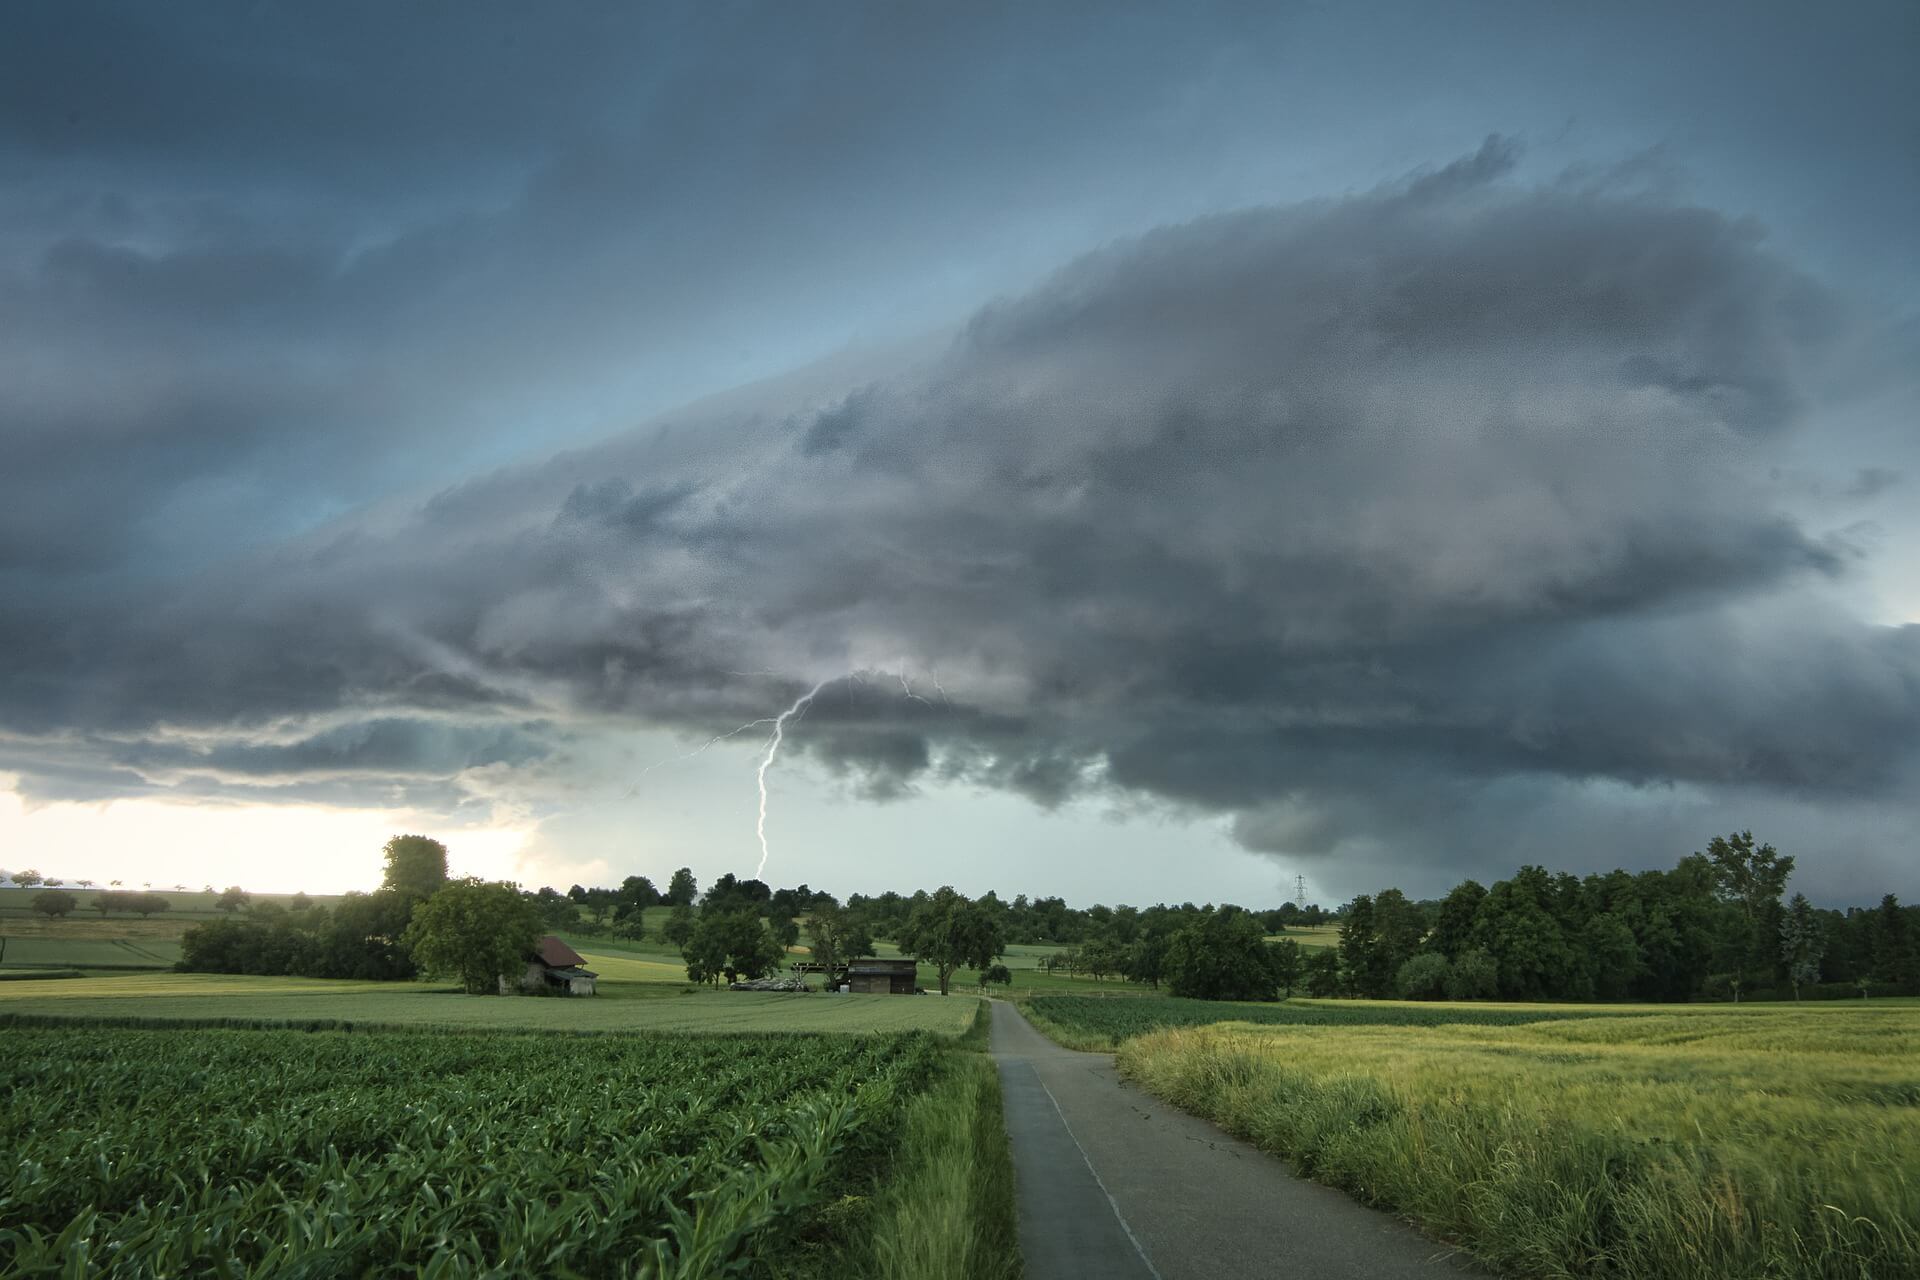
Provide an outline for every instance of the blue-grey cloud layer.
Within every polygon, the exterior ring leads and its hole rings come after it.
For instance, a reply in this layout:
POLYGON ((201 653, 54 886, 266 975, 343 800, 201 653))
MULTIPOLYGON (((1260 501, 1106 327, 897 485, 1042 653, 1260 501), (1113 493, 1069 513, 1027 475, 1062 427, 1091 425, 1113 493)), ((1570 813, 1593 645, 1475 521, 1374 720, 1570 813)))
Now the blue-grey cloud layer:
MULTIPOLYGON (((1313 11, 1133 16, 1101 28, 1083 67, 1056 56, 1087 29, 1073 14, 678 10, 610 28, 338 10, 140 10, 42 13, 0 77, 4 204, 0 487, 0 761, 43 795, 154 789, 458 803, 463 771, 515 769, 632 725, 717 733, 830 681, 794 742, 880 797, 937 777, 1014 789, 1048 804, 1089 788, 1232 816, 1246 845, 1302 856, 1382 846, 1470 865, 1490 830, 1578 785, 1667 786, 1833 807, 1906 804, 1920 742, 1920 628, 1868 625, 1849 606, 1849 583, 1890 550, 1860 521, 1904 486, 1911 455, 1833 423, 1911 392, 1912 325, 1886 313, 1852 243, 1821 249, 1694 200, 1659 165, 1520 174, 1511 142, 1355 194, 1227 208, 1116 241, 974 312, 950 342, 812 374, 589 444, 605 422, 997 289, 1100 220, 1208 208, 1206 185, 1284 105, 1256 56, 1295 66, 1301 40, 1350 41, 1313 11), (426 501, 365 502, 470 475, 426 501), (1814 483, 1836 498, 1816 518, 1798 498, 1814 483)), ((1897 279, 1913 251, 1882 229, 1913 190, 1907 174, 1849 214, 1897 279)), ((1836 172, 1872 187, 1869 159, 1836 172)), ((1860 110, 1887 103, 1869 74, 1860 110)))

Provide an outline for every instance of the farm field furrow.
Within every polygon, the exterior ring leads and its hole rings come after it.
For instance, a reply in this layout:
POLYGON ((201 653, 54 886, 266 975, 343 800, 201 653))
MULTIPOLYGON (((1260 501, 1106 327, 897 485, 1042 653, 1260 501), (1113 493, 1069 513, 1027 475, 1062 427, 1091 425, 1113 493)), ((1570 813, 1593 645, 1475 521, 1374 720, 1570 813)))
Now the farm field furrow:
POLYGON ((1146 1090, 1292 1161, 1300 1172, 1401 1212, 1514 1275, 1630 1276, 1638 1280, 1713 1280, 1733 1276, 1864 1280, 1920 1274, 1920 1005, 1890 1001, 1886 1004, 1635 1010, 1636 1016, 1570 1017, 1560 1008, 1529 1024, 1419 1025, 1382 1018, 1164 1028, 1124 1041, 1117 1055, 1122 1072, 1146 1090))
POLYGON ((10 1030, 0 1060, 0 1143, 12 1156, 0 1178, 0 1266, 9 1276, 476 1274, 685 1277, 821 1275, 851 1243, 832 1203, 873 1184, 916 1097, 932 1086, 947 1048, 931 1035, 559 1039, 524 1035, 476 1037, 240 1031, 10 1030))

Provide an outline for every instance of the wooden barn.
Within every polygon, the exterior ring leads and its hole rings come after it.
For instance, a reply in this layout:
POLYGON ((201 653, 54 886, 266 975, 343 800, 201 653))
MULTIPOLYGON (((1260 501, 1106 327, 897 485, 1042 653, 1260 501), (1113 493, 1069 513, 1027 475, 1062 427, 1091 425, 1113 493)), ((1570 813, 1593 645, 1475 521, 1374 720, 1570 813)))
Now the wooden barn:
POLYGON ((861 958, 850 961, 847 967, 845 982, 853 993, 891 994, 915 994, 917 990, 916 969, 915 961, 909 958, 861 958))
POLYGON ((501 992, 508 995, 515 987, 524 992, 535 993, 544 991, 565 995, 595 995, 596 973, 583 967, 586 960, 557 936, 547 935, 538 940, 533 953, 528 956, 526 967, 515 985, 508 976, 501 977, 501 992))

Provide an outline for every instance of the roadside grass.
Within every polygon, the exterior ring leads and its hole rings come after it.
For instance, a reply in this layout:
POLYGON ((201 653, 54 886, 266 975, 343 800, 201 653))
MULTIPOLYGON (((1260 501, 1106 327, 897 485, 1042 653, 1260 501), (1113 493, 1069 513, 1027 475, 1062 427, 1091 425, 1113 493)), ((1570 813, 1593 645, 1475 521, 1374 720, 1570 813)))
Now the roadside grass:
POLYGON ((855 1273, 892 1280, 1018 1280, 1023 1273, 1018 1245, 1013 1171, 997 1071, 985 1051, 990 1012, 986 1000, 978 1000, 974 1025, 945 1060, 942 1077, 908 1109, 890 1173, 875 1201, 866 1244, 855 1273))
POLYGON ((75 1020, 123 1026, 277 1026, 481 1030, 547 1030, 609 1033, 657 1031, 731 1033, 806 1031, 863 1033, 921 1030, 957 1037, 970 1026, 976 999, 735 992, 650 982, 606 982, 596 998, 475 997, 424 984, 227 975, 156 973, 0 983, 0 1026, 60 1025, 75 1020))
POLYGON ((1223 1025, 1159 1030, 1124 1042, 1117 1053, 1122 1072, 1150 1092, 1290 1160, 1301 1173, 1412 1217, 1506 1272, 1550 1276, 1632 1276, 1639 1280, 1708 1280, 1744 1275, 1789 1280, 1920 1275, 1920 1005, 1909 1001, 1870 1005, 1688 1009, 1513 1025, 1223 1025))

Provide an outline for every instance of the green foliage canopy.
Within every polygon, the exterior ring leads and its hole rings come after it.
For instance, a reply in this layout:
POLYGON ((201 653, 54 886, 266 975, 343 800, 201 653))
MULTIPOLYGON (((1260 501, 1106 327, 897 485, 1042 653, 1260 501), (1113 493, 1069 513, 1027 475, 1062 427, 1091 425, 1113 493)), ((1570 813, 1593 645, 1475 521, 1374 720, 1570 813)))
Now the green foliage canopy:
POLYGON ((412 899, 427 899, 448 883, 447 849, 439 840, 421 835, 396 835, 388 840, 383 848, 385 870, 382 887, 412 899))
POLYGON ((501 977, 520 973, 542 932, 539 911, 511 883, 483 881, 472 877, 452 881, 415 907, 402 940, 416 963, 424 972, 457 976, 468 994, 496 994, 501 977))
POLYGON ((1004 953, 1006 945, 995 914, 945 885, 914 908, 897 940, 900 949, 909 956, 935 966, 941 995, 949 994, 952 974, 961 967, 986 968, 1004 953))

